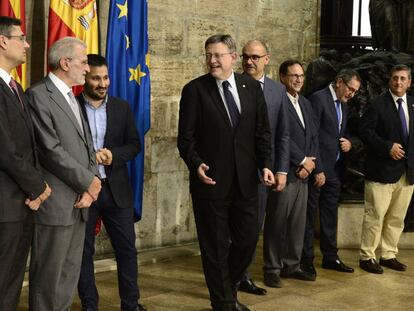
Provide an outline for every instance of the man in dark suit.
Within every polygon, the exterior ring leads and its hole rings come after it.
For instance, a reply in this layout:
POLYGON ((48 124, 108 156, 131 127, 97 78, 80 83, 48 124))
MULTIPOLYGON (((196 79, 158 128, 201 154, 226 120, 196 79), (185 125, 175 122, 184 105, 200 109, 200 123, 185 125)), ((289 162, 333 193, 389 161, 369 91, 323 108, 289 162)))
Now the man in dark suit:
POLYGON ((54 43, 49 51, 48 58, 51 71, 46 78, 28 90, 39 153, 39 157, 45 179, 53 189, 53 193, 35 214, 35 225, 30 264, 29 308, 34 311, 53 310, 69 310, 75 293, 80 271, 85 234, 85 227, 89 206, 98 197, 101 183, 97 176, 95 155, 87 124, 82 116, 79 105, 71 91, 71 87, 84 84, 86 73, 90 70, 87 61, 86 46, 83 41, 72 37, 66 37, 54 43))
POLYGON ((263 246, 264 258, 264 283, 271 287, 282 287, 280 276, 309 281, 315 280, 312 276, 300 268, 300 263, 306 219, 307 189, 307 182, 309 175, 313 173, 318 155, 318 144, 316 132, 313 122, 313 117, 310 103, 304 97, 299 94, 304 82, 304 71, 300 62, 293 60, 287 60, 280 65, 279 74, 281 81, 285 85, 289 102, 286 103, 287 116, 289 128, 290 147, 289 166, 286 188, 279 192, 270 192, 267 204, 264 232, 263 246))
POLYGON ((115 97, 110 97, 107 93, 110 83, 107 64, 104 57, 94 54, 88 54, 88 62, 90 70, 86 76, 83 93, 77 97, 82 109, 83 114, 89 125, 93 140, 99 174, 102 184, 102 189, 96 202, 91 205, 86 230, 82 264, 78 288, 83 310, 97 311, 99 297, 95 282, 93 256, 95 249, 95 229, 98 216, 102 219, 114 249, 117 263, 119 292, 121 300, 121 311, 145 311, 144 307, 138 303, 139 291, 137 284, 137 252, 135 246, 134 214, 133 209, 133 195, 127 169, 127 162, 134 159, 141 149, 140 142, 133 115, 128 102, 115 97))
POLYGON ((270 168, 271 156, 271 134, 268 122, 266 105, 262 90, 258 82, 246 75, 240 75, 233 72, 233 66, 237 60, 236 44, 231 36, 219 34, 208 38, 205 44, 206 62, 209 73, 190 82, 183 88, 180 107, 178 141, 177 145, 180 153, 190 171, 190 188, 204 271, 212 306, 215 311, 250 310, 236 300, 237 285, 250 262, 256 245, 259 229, 258 223, 257 186, 259 180, 257 170, 260 169, 264 183, 271 185, 274 181, 270 168))
POLYGON ((399 271, 405 271, 407 266, 396 259, 398 251, 398 242, 404 227, 404 219, 414 190, 414 98, 406 93, 411 84, 411 69, 405 65, 396 65, 391 69, 389 79, 389 91, 374 99, 361 119, 360 136, 364 143, 367 153, 365 169, 365 210, 362 231, 359 267, 369 272, 379 274, 383 273, 382 266, 399 271), (375 253, 379 244, 381 249, 379 264, 377 263, 375 253))
POLYGON ((316 271, 313 264, 314 256, 314 231, 316 212, 319 207, 320 227, 320 248, 323 256, 322 263, 322 268, 352 273, 353 269, 342 262, 338 256, 337 241, 337 229, 338 203, 341 186, 340 175, 343 165, 343 154, 350 151, 352 145, 350 140, 346 138, 347 108, 346 102, 351 99, 360 88, 361 80, 359 74, 353 70, 345 69, 338 73, 333 83, 325 88, 310 95, 309 99, 312 104, 319 142, 320 164, 320 172, 312 177, 309 181, 309 191, 307 213, 307 220, 302 258, 302 269, 316 277, 316 271))
POLYGON ((33 214, 50 194, 50 189, 44 181, 38 167, 33 129, 28 106, 22 88, 10 75, 12 70, 26 61, 26 52, 29 46, 20 26, 20 20, 8 17, 0 16, 0 143, 1 147, 0 158, 0 257, 0 310, 16 310, 21 290, 27 258, 33 233, 33 214))
MULTIPOLYGON (((244 73, 259 81, 263 91, 267 107, 269 122, 272 134, 272 161, 274 170, 275 184, 275 191, 282 191, 286 184, 286 178, 289 167, 289 135, 285 108, 286 104, 286 91, 284 86, 280 83, 274 81, 265 75, 265 68, 270 60, 270 56, 268 48, 265 43, 260 40, 257 39, 247 42, 242 51, 242 64, 244 73)), ((270 188, 259 183, 258 195, 259 207, 259 229, 263 227, 268 195, 270 188)), ((258 295, 262 295, 266 294, 266 289, 256 286, 249 274, 247 269, 239 286, 239 290, 249 293, 258 295)), ((255 256, 252 256, 253 263, 255 256)))

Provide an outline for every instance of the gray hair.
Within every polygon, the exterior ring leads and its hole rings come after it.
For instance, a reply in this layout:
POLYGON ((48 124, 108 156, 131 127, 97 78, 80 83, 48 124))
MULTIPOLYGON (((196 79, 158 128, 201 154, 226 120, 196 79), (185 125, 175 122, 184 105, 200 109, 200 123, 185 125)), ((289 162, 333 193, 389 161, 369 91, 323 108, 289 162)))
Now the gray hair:
POLYGON ((249 40, 244 46, 243 49, 244 52, 245 47, 250 44, 254 43, 258 43, 259 44, 265 49, 265 52, 268 56, 269 52, 269 49, 267 45, 263 40, 259 39, 256 38, 256 39, 249 40))
POLYGON ((81 40, 77 38, 73 37, 64 37, 53 44, 49 51, 48 56, 48 63, 51 70, 57 70, 60 66, 60 60, 63 58, 73 58, 74 54, 74 50, 76 46, 81 46, 85 48, 87 47, 85 43, 81 40))
POLYGON ((411 68, 404 64, 397 64, 391 68, 389 76, 392 77, 393 74, 397 71, 407 71, 409 79, 411 79, 411 68))
POLYGON ((230 53, 236 52, 236 43, 235 41, 230 35, 226 34, 217 34, 208 38, 205 43, 205 50, 209 44, 221 43, 225 44, 228 48, 230 53))

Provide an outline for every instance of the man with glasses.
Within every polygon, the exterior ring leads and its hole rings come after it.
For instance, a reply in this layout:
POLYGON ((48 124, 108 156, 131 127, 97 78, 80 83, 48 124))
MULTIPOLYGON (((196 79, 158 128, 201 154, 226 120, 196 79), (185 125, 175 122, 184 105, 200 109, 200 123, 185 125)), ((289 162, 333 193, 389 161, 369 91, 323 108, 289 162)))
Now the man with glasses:
POLYGON ((286 60, 280 65, 279 76, 286 89, 288 100, 286 104, 287 118, 289 129, 289 164, 286 187, 281 192, 271 191, 268 198, 264 228, 263 250, 264 264, 264 283, 271 287, 282 287, 280 277, 293 278, 306 281, 314 281, 313 277, 300 268, 300 263, 306 219, 307 187, 308 176, 317 168, 318 144, 310 102, 299 93, 304 83, 304 71, 301 63, 295 60, 286 60))
POLYGON ((383 273, 382 266, 399 271, 405 271, 408 267, 396 259, 398 251, 398 242, 404 227, 404 219, 413 193, 414 175, 414 98, 406 93, 411 84, 411 69, 405 65, 396 65, 391 69, 388 84, 390 89, 383 94, 373 99, 361 120, 360 131, 360 136, 364 143, 367 153, 365 168, 365 211, 362 229, 359 267, 368 272, 379 274, 383 273), (376 260, 375 252, 379 244, 381 249, 379 264, 376 260))
POLYGON ((44 181, 38 164, 32 124, 30 116, 29 107, 21 87, 10 75, 11 71, 26 61, 26 53, 29 47, 22 32, 20 20, 0 15, 0 143, 1 147, 0 158, 0 292, 0 310, 16 310, 19 300, 28 255, 33 234, 33 213, 39 209, 40 204, 50 196, 50 189, 44 181))
MULTIPOLYGON (((268 49, 265 43, 260 40, 255 39, 247 42, 243 49, 241 57, 244 74, 249 75, 259 82, 262 87, 267 107, 269 122, 272 134, 272 167, 275 174, 275 191, 281 191, 285 187, 287 174, 289 167, 289 137, 288 128, 286 120, 285 101, 287 100, 285 87, 280 83, 274 81, 265 75, 265 66, 270 62, 270 57, 268 49)), ((239 286, 238 290, 257 295, 266 295, 266 289, 256 286, 249 274, 247 269, 239 286)), ((268 195, 270 188, 260 184, 258 189, 259 193, 259 228, 262 228, 265 215, 268 195)), ((253 256, 251 261, 253 262, 255 256, 253 256)))
POLYGON ((316 277, 316 271, 313 264, 314 258, 314 231, 316 211, 319 207, 320 227, 320 247, 323 257, 322 268, 343 272, 353 273, 353 269, 342 262, 338 256, 337 241, 337 229, 338 203, 341 187, 340 175, 343 168, 343 154, 349 151, 352 146, 351 142, 346 136, 346 131, 348 108, 346 104, 360 88, 361 79, 357 71, 345 68, 338 73, 333 83, 324 88, 310 95, 309 99, 312 105, 319 141, 320 164, 319 173, 313 175, 309 181, 309 190, 306 227, 302 259, 302 269, 316 277))
POLYGON ((262 90, 258 82, 246 75, 241 75, 233 72, 233 67, 237 60, 236 43, 230 35, 217 34, 207 39, 205 43, 205 56, 208 73, 188 83, 183 89, 180 104, 178 138, 177 147, 190 172, 190 186, 205 278, 210 294, 211 305, 215 311, 250 310, 237 300, 237 286, 251 260, 258 237, 258 201, 257 196, 259 179, 257 170, 260 169, 263 182, 270 186, 275 182, 271 170, 271 134, 268 122, 266 105, 262 90))

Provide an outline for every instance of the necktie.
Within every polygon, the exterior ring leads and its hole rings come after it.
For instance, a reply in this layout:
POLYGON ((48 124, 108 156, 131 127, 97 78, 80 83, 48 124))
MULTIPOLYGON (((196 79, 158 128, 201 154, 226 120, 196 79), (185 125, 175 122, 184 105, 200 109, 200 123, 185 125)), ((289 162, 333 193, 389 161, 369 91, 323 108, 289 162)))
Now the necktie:
POLYGON ((227 107, 229 112, 232 125, 233 128, 237 127, 238 124, 240 119, 240 113, 233 96, 230 91, 229 88, 230 84, 227 80, 222 83, 224 95, 226 102, 227 107))
POLYGON ((341 115, 342 117, 341 102, 339 100, 335 100, 335 105, 337 117, 338 123, 338 129, 340 133, 341 130, 341 115))
POLYGON ((13 92, 17 97, 22 109, 24 110, 23 102, 22 102, 17 86, 16 81, 12 78, 9 83, 9 85, 13 91, 13 92))
POLYGON ((68 94, 70 100, 69 103, 70 107, 74 114, 80 128, 83 135, 83 128, 80 113, 79 106, 77 101, 72 92, 73 91, 69 91, 68 94))
POLYGON ((403 132, 403 136, 404 144, 407 144, 408 140, 408 132, 406 120, 403 105, 402 107, 403 100, 402 98, 398 98, 397 100, 398 108, 398 112, 402 125, 403 132))

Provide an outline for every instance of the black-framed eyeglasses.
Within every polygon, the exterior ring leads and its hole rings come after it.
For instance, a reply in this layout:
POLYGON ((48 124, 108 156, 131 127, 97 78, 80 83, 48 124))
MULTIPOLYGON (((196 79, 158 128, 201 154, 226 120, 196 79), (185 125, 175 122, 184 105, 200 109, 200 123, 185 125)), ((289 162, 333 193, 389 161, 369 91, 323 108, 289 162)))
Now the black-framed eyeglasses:
POLYGON ((296 80, 300 79, 301 80, 305 79, 305 75, 303 74, 298 75, 300 74, 287 74, 288 77, 293 78, 296 80))
POLYGON ((252 55, 243 54, 239 56, 241 57, 243 61, 248 61, 249 59, 254 62, 256 62, 260 60, 262 58, 268 55, 268 54, 261 55, 257 55, 253 54, 253 55, 252 55))
POLYGON ((350 92, 354 95, 358 94, 359 90, 357 90, 348 84, 347 82, 343 81, 346 86, 350 92))
POLYGON ((23 42, 27 42, 27 36, 25 35, 3 35, 6 37, 10 39, 12 38, 16 38, 20 41, 23 42))

